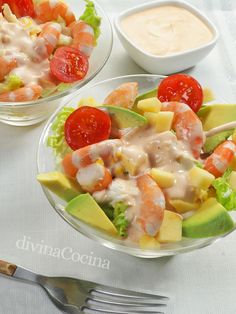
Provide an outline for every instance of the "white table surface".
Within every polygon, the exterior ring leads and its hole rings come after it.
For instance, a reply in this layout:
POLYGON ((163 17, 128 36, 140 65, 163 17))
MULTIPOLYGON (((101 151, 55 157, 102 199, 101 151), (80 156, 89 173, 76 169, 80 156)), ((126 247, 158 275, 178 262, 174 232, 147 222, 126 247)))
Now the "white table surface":
MULTIPOLYGON (((44 274, 53 275, 72 276, 115 286, 139 290, 160 292, 171 297, 171 302, 166 312, 170 314, 236 314, 235 294, 236 286, 236 233, 232 234, 226 238, 209 247, 190 253, 173 257, 153 260, 144 260, 114 252, 91 241, 80 235, 62 220, 54 211, 47 202, 39 185, 35 180, 36 170, 36 151, 39 138, 45 123, 33 127, 19 128, 0 124, 0 207, 1 211, 0 228, 0 259, 4 259, 44 274), (42 254, 39 249, 40 245, 47 245, 62 250, 69 247, 75 252, 89 256, 101 257, 106 266, 100 268, 74 261, 42 254), (23 238, 25 242, 23 247, 23 238)), ((57 314, 61 313, 49 300, 46 295, 39 287, 15 281, 4 277, 0 277, 0 314, 57 314)), ((220 87, 224 69, 222 64, 223 56, 221 49, 217 48, 195 68, 190 71, 204 83, 215 88, 220 96, 225 97, 220 87)), ((115 36, 113 51, 107 65, 93 81, 97 81, 114 76, 144 72, 130 58, 126 53, 115 36)), ((119 12, 138 3, 145 2, 140 0, 98 0, 112 18, 119 12)), ((212 6, 218 8, 221 4, 220 0, 206 2, 204 8, 212 6)), ((191 1, 199 6, 203 5, 204 0, 200 1, 191 1)), ((217 11, 215 16, 219 18, 221 13, 217 11)), ((232 91, 228 89, 228 94, 232 97, 232 91)), ((227 1, 227 5, 231 7, 231 1, 227 1)))

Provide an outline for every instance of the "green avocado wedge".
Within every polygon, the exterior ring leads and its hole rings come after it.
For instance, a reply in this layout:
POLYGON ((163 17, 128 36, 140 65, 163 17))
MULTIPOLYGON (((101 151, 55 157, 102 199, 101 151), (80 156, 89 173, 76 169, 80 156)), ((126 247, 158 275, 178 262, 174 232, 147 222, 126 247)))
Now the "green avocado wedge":
POLYGON ((236 104, 212 104, 210 105, 204 106, 199 110, 197 114, 202 122, 204 131, 207 131, 211 129, 219 126, 223 124, 231 122, 236 120, 236 104))
POLYGON ((207 138, 205 143, 203 147, 203 151, 206 153, 211 153, 216 147, 222 143, 233 134, 234 130, 235 129, 230 129, 232 130, 223 131, 220 133, 219 133, 207 138))
POLYGON ((55 171, 55 172, 42 173, 37 175, 37 180, 44 186, 54 193, 59 197, 64 200, 68 202, 77 196, 82 193, 82 190, 77 182, 74 180, 67 178, 63 173, 55 171))
POLYGON ((143 126, 147 124, 147 119, 143 116, 131 110, 121 107, 109 105, 102 105, 101 107, 105 109, 109 114, 111 117, 112 121, 114 121, 117 127, 121 129, 126 128, 143 126))
POLYGON ((87 194, 82 194, 76 197, 70 201, 67 205, 65 209, 68 213, 82 221, 91 225, 95 227, 103 230, 109 233, 109 234, 116 235, 117 231, 115 227, 94 199, 89 193, 85 193, 87 194))
POLYGON ((217 202, 215 198, 210 198, 204 202, 200 208, 190 217, 184 220, 182 230, 184 237, 193 238, 202 238, 216 236, 227 232, 233 229, 234 225, 234 222, 229 214, 225 208, 221 204, 217 202))

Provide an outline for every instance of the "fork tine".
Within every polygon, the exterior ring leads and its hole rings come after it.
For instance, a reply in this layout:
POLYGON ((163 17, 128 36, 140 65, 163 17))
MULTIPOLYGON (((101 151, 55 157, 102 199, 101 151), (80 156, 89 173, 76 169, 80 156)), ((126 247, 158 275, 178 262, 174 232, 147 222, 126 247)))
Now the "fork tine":
POLYGON ((146 311, 140 310, 134 311, 136 312, 130 311, 124 311, 105 309, 96 308, 92 308, 89 306, 85 306, 83 307, 82 307, 81 311, 84 312, 84 310, 88 310, 93 313, 97 313, 114 314, 164 314, 164 312, 150 311, 144 310, 146 311))
POLYGON ((156 303, 142 302, 138 302, 138 303, 134 301, 128 299, 121 302, 116 302, 118 301, 100 299, 92 296, 93 297, 89 297, 86 299, 86 303, 90 302, 88 301, 93 301, 101 304, 108 305, 119 306, 124 307, 122 306, 128 307, 132 306, 141 307, 145 307, 149 306, 154 307, 166 306, 166 304, 162 303, 156 303))
POLYGON ((113 297, 118 297, 123 298, 141 300, 139 299, 152 300, 169 300, 169 297, 158 295, 136 292, 131 291, 123 289, 117 289, 115 288, 113 289, 109 287, 110 291, 106 291, 108 287, 104 286, 99 286, 95 288, 94 288, 89 291, 92 295, 93 293, 94 292, 103 295, 105 295, 113 297))

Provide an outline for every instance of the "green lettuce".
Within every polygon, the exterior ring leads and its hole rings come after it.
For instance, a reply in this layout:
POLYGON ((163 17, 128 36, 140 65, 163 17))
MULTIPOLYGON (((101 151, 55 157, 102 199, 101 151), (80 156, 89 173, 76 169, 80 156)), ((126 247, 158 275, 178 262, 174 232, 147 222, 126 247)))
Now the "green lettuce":
POLYGON ((108 218, 112 221, 113 221, 114 217, 114 209, 111 205, 107 204, 102 204, 101 207, 104 212, 108 218))
POLYGON ((199 161, 195 160, 194 163, 196 167, 203 169, 203 164, 199 161))
POLYGON ((100 34, 100 31, 101 17, 98 16, 93 2, 89 0, 85 0, 86 4, 86 8, 84 12, 80 17, 79 19, 82 20, 93 28, 95 37, 96 41, 97 40, 100 34))
POLYGON ((9 74, 6 78, 4 82, 0 84, 0 91, 1 93, 6 92, 12 91, 17 89, 23 86, 24 84, 21 78, 15 74, 9 74))
POLYGON ((65 107, 60 110, 55 119, 51 127, 52 133, 53 134, 49 136, 47 140, 47 146, 53 148, 54 153, 58 160, 56 161, 60 162, 63 157, 68 153, 72 151, 68 145, 65 140, 64 133, 64 126, 65 122, 69 116, 75 109, 71 107, 65 107))
POLYGON ((128 220, 126 218, 125 214, 126 210, 128 207, 128 205, 127 205, 122 202, 118 202, 113 206, 114 208, 113 219, 113 223, 115 226, 118 232, 118 234, 122 237, 126 237, 129 224, 128 220))
POLYGON ((215 179, 212 184, 215 189, 216 193, 216 197, 219 203, 220 203, 228 210, 236 210, 236 191, 234 191, 231 187, 229 183, 229 177, 232 171, 230 168, 228 168, 222 177, 215 179))
POLYGON ((73 86, 73 84, 69 83, 62 83, 58 84, 59 85, 53 87, 45 88, 42 93, 42 98, 48 97, 55 93, 57 93, 62 92, 67 90, 73 86))

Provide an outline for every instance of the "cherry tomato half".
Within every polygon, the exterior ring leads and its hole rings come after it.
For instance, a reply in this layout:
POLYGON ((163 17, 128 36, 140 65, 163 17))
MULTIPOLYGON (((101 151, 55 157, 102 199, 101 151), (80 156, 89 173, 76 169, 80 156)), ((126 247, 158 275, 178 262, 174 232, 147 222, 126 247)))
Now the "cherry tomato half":
POLYGON ((72 150, 76 150, 85 146, 99 142, 108 139, 110 134, 111 128, 111 120, 108 114, 101 110, 96 108, 87 106, 83 106, 73 112, 67 119, 65 123, 64 129, 66 142, 70 146, 72 150))
POLYGON ((87 56, 86 56, 76 48, 70 47, 61 47, 56 50, 52 59, 50 62, 50 68, 52 73, 59 81, 67 83, 72 83, 79 80, 83 79, 87 73, 89 65, 87 56))
POLYGON ((29 16, 34 17, 35 15, 34 5, 32 0, 0 0, 0 7, 1 9, 4 3, 5 5, 5 3, 9 5, 13 13, 14 14, 19 18, 25 16, 29 16))
POLYGON ((157 98, 162 102, 167 102, 174 101, 186 103, 196 113, 200 108, 203 102, 203 93, 201 85, 192 77, 188 75, 184 74, 174 74, 164 79, 160 84, 158 89, 158 93, 157 98))

